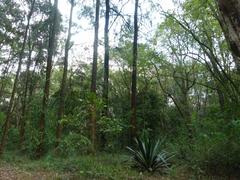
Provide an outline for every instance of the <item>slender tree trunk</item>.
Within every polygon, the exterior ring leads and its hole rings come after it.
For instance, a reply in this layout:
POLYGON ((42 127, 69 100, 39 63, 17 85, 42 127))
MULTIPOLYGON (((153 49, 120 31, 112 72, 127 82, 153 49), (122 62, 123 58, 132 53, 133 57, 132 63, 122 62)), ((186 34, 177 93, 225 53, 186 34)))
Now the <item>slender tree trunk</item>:
POLYGON ((221 89, 221 88, 217 83, 217 88, 218 86, 217 91, 218 99, 220 110, 223 112, 225 112, 225 99, 224 94, 221 89))
MULTIPOLYGON (((108 99, 109 81, 109 20, 110 8, 110 4, 109 0, 105 0, 105 5, 106 9, 105 16, 105 20, 104 37, 105 54, 104 57, 104 76, 103 93, 103 99, 104 103, 103 116, 107 117, 109 116, 108 103, 109 100, 108 99)), ((101 140, 101 146, 102 150, 105 146, 106 142, 105 134, 102 132, 100 136, 101 140)))
MULTIPOLYGON (((97 68, 98 50, 98 43, 99 25, 99 16, 100 4, 100 0, 96 0, 95 20, 94 30, 94 34, 93 55, 92 74, 91 83, 91 92, 96 98, 96 88, 97 72, 97 68)), ((96 144, 96 108, 94 102, 92 102, 92 104, 90 108, 90 134, 93 147, 93 152, 95 152, 96 144)))
POLYGON ((39 143, 36 150, 36 157, 38 158, 43 155, 44 151, 45 130, 45 125, 47 109, 48 101, 49 97, 50 83, 52 67, 52 62, 54 50, 55 43, 56 29, 57 24, 58 4, 58 0, 54 0, 54 6, 52 12, 52 19, 50 27, 50 31, 48 49, 48 54, 47 61, 46 76, 44 89, 44 93, 42 103, 41 112, 39 122, 39 143))
POLYGON ((137 133, 136 113, 136 104, 137 86, 137 68, 138 50, 138 0, 135 0, 135 5, 134 22, 134 32, 133 49, 133 54, 132 71, 132 79, 131 96, 131 121, 130 123, 131 127, 130 131, 131 139, 135 137, 136 137, 137 133))
MULTIPOLYGON (((33 44, 31 48, 29 44, 29 55, 27 63, 26 74, 26 78, 25 82, 23 98, 22 105, 22 110, 20 118, 20 122, 19 139, 19 145, 21 149, 22 147, 24 142, 25 134, 26 115, 28 106, 27 96, 28 94, 30 75, 30 68, 32 60, 32 54, 34 47, 34 45, 33 44)), ((30 39, 29 42, 30 44, 30 39)))
POLYGON ((105 53, 104 58, 104 78, 103 95, 103 99, 105 103, 104 114, 106 116, 108 116, 108 98, 109 80, 109 33, 109 19, 110 7, 109 0, 105 0, 106 5, 105 20, 104 38, 105 53))
POLYGON ((39 48, 38 46, 38 55, 36 55, 36 58, 33 69, 31 73, 30 80, 29 88, 28 92, 29 90, 29 95, 28 104, 30 104, 33 98, 34 94, 35 87, 37 83, 35 82, 34 77, 34 76, 36 72, 36 70, 40 60, 42 51, 43 51, 43 48, 41 44, 39 48))
POLYGON ((18 66, 14 81, 13 88, 11 94, 9 105, 7 110, 7 114, 3 128, 2 136, 1 138, 0 151, 0 155, 2 154, 4 150, 5 144, 7 140, 8 129, 9 129, 11 115, 14 103, 15 93, 16 95, 17 85, 19 80, 19 76, 21 71, 22 62, 24 54, 24 52, 27 40, 28 32, 30 25, 30 21, 34 10, 35 0, 33 0, 31 6, 27 19, 27 25, 25 29, 23 42, 22 47, 20 52, 18 66))
POLYGON ((203 116, 205 117, 207 113, 208 100, 209 90, 210 89, 206 88, 205 93, 205 95, 203 103, 203 116))
POLYGON ((66 41, 65 48, 64 64, 62 80, 61 84, 59 100, 58 118, 57 128, 56 133, 57 147, 58 145, 61 137, 62 131, 62 127, 61 122, 60 122, 64 115, 65 109, 65 100, 67 85, 68 64, 68 58, 69 54, 71 37, 72 19, 74 4, 74 0, 71 0, 71 8, 69 18, 69 23, 67 39, 66 41))

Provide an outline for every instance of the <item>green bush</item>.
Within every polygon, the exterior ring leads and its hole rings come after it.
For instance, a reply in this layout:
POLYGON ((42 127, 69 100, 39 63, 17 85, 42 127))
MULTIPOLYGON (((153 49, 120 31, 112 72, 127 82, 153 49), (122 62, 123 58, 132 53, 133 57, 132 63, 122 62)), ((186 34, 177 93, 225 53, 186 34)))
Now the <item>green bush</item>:
POLYGON ((132 161, 134 165, 134 167, 139 168, 139 169, 144 171, 153 172, 157 170, 164 169, 168 169, 170 165, 169 160, 172 156, 170 154, 163 150, 160 150, 160 144, 159 140, 157 141, 152 140, 148 137, 145 136, 145 137, 141 139, 139 138, 135 139, 136 145, 136 149, 135 149, 128 147, 127 148, 132 155, 132 161))
POLYGON ((9 139, 11 139, 11 141, 8 141, 8 142, 7 146, 9 150, 14 150, 16 147, 16 143, 18 146, 19 142, 19 131, 18 129, 14 127, 15 128, 10 128, 8 134, 9 139))
POLYGON ((91 142, 90 141, 86 136, 76 133, 70 132, 69 134, 64 136, 61 141, 58 147, 58 149, 62 155, 68 156, 69 155, 80 154, 88 152, 91 146, 91 142))
POLYGON ((214 131, 203 134, 200 134, 197 138, 196 144, 195 144, 193 154, 196 158, 195 163, 201 168, 206 171, 209 171, 216 174, 220 173, 229 174, 233 174, 240 171, 240 120, 234 120, 228 123, 223 121, 219 123, 223 125, 214 131))
POLYGON ((188 164, 194 172, 204 174, 208 173, 216 175, 233 175, 239 174, 240 170, 240 120, 235 120, 228 122, 222 119, 205 119, 200 122, 193 123, 194 128, 195 132, 190 144, 189 142, 189 138, 185 135, 183 133, 175 139, 174 143, 171 145, 172 149, 177 152, 177 158, 183 162, 188 164))
POLYGON ((119 150, 119 141, 115 140, 118 139, 122 135, 124 127, 126 130, 128 126, 124 124, 123 120, 122 119, 110 118, 102 116, 97 122, 97 123, 99 130, 99 136, 104 135, 105 140, 106 138, 106 143, 104 149, 104 150, 111 151, 116 151, 118 148, 119 150))

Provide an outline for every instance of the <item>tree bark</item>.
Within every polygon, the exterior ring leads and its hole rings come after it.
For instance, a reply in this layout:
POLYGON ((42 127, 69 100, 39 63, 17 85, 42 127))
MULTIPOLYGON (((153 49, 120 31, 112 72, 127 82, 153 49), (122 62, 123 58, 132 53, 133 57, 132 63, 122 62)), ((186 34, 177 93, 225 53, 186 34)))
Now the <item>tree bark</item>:
MULTIPOLYGON (((104 104, 103 113, 102 115, 106 117, 110 116, 109 115, 109 110, 108 106, 109 102, 108 103, 109 96, 108 98, 109 84, 109 20, 110 8, 110 4, 109 0, 105 0, 105 20, 104 37, 104 45, 105 49, 104 60, 104 75, 103 92, 103 100, 104 104)), ((106 142, 106 138, 104 133, 102 132, 101 131, 100 138, 101 148, 104 149, 106 142)))
MULTIPOLYGON (((34 47, 34 45, 29 45, 29 55, 27 63, 26 73, 26 77, 24 89, 22 104, 22 108, 20 120, 20 124, 19 137, 19 143, 20 149, 22 148, 24 141, 25 132, 26 116, 28 105, 27 97, 29 88, 30 72, 30 68, 32 60, 32 54, 34 47)), ((30 41, 29 39, 29 43, 31 43, 30 41)))
POLYGON ((109 19, 110 7, 109 0, 105 0, 106 5, 105 20, 104 38, 105 53, 104 58, 104 77, 103 94, 103 99, 105 103, 104 111, 104 115, 107 116, 108 116, 108 98, 109 80, 109 33, 109 19))
POLYGON ((132 78, 131 95, 131 117, 130 126, 131 124, 130 133, 131 139, 137 136, 137 131, 136 114, 136 104, 137 86, 137 68, 138 50, 138 2, 140 1, 136 0, 135 0, 135 4, 134 21, 134 31, 133 48, 133 53, 132 70, 132 78))
MULTIPOLYGON (((99 14, 100 4, 100 0, 97 0, 96 3, 95 17, 94 32, 93 57, 92 71, 91 84, 91 92, 94 96, 94 99, 96 96, 96 88, 97 72, 97 68, 98 50, 98 45, 99 23, 99 14)), ((93 148, 93 152, 95 152, 96 144, 96 108, 94 102, 92 102, 90 109, 90 124, 89 122, 90 128, 90 135, 93 148)))
POLYGON ((57 143, 56 146, 58 146, 61 137, 62 131, 62 127, 61 122, 60 122, 64 115, 65 111, 65 100, 67 85, 68 64, 68 58, 69 54, 71 37, 72 19, 74 4, 74 0, 71 0, 71 6, 69 18, 69 23, 67 39, 66 41, 65 48, 64 64, 62 80, 61 84, 59 100, 58 118, 56 134, 56 139, 57 143))
POLYGON ((48 49, 47 63, 46 72, 46 76, 44 90, 44 95, 43 95, 41 111, 39 122, 39 143, 36 150, 36 157, 38 158, 42 156, 44 152, 44 148, 45 130, 45 125, 47 109, 48 101, 49 97, 50 83, 52 67, 52 62, 54 50, 55 43, 56 29, 57 24, 58 4, 58 0, 54 0, 54 4, 52 12, 52 20, 50 26, 50 31, 48 49))
POLYGON ((217 4, 219 9, 220 15, 220 22, 228 42, 229 42, 231 50, 233 53, 235 57, 234 57, 237 69, 240 73, 240 0, 217 0, 217 4))

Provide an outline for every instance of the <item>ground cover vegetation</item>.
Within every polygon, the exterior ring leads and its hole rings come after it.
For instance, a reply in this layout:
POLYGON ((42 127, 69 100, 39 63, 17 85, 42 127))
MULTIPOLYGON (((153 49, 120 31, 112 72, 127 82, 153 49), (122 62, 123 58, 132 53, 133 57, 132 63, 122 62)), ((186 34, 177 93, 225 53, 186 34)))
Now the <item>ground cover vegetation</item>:
POLYGON ((240 20, 240 0, 173 0, 171 8, 164 8, 167 3, 155 0, 118 0, 101 0, 91 1, 79 0, 53 1, 41 0, 1 0, 0 5, 0 152, 0 178, 31 179, 39 177, 61 179, 195 179, 238 179, 240 170, 240 20))

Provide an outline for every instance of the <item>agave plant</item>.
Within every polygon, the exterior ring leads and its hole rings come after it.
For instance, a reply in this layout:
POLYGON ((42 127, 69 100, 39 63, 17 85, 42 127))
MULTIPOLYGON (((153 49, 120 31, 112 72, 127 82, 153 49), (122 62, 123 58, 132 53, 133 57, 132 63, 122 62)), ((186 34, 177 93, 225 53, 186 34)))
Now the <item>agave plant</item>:
POLYGON ((132 161, 134 165, 134 167, 136 167, 142 170, 148 171, 149 172, 153 172, 160 169, 168 169, 170 164, 169 161, 169 159, 173 156, 163 150, 161 151, 159 147, 160 147, 160 142, 159 140, 155 141, 145 137, 145 138, 142 139, 138 138, 134 139, 136 143, 136 149, 134 148, 127 147, 132 156, 132 161))

